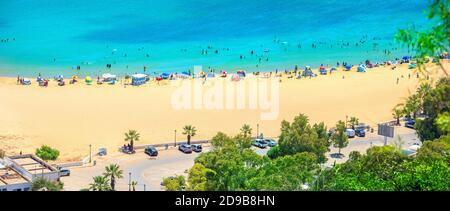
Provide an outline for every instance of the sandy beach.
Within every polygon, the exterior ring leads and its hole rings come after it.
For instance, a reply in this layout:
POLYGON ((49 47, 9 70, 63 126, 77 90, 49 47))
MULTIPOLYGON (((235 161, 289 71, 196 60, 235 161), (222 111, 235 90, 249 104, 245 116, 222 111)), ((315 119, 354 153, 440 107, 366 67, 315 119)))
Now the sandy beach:
MULTIPOLYGON (((281 120, 291 121, 296 114, 305 113, 313 123, 323 121, 331 128, 339 120, 345 120, 346 116, 355 116, 368 125, 375 126, 379 122, 392 119, 391 109, 416 90, 419 82, 414 70, 409 70, 405 64, 391 70, 389 66, 370 69, 365 73, 357 73, 355 69, 348 72, 340 70, 329 75, 300 79, 282 77, 279 90, 280 95, 278 119, 270 120, 260 120, 261 109, 252 109, 210 110, 206 109, 182 110, 173 109, 170 98, 177 87, 164 82, 157 84, 153 82, 139 87, 125 86, 119 83, 115 85, 87 85, 83 82, 59 88, 53 80, 47 88, 39 87, 35 81, 29 86, 16 85, 16 78, 0 78, 0 148, 5 149, 8 154, 25 153, 34 153, 35 149, 44 144, 61 150, 61 161, 75 160, 88 155, 90 143, 95 153, 99 147, 107 147, 110 153, 116 153, 118 148, 124 144, 124 133, 130 129, 134 129, 141 133, 141 139, 136 145, 173 142, 175 128, 177 132, 177 141, 186 140, 181 133, 183 125, 192 124, 199 130, 194 140, 209 139, 219 131, 235 135, 243 124, 250 124, 256 134, 256 125, 259 124, 259 131, 266 136, 279 136, 281 120), (398 77, 400 84, 395 84, 398 77)), ((228 79, 214 78, 207 82, 212 83, 216 80, 223 80, 227 83, 240 83, 244 82, 232 82, 228 79)), ((269 80, 247 77, 244 81, 255 80, 269 80)), ((432 80, 439 76, 432 71, 430 75, 432 80)), ((438 70, 433 65, 430 70, 438 70)), ((449 66, 448 61, 445 66, 449 66)))

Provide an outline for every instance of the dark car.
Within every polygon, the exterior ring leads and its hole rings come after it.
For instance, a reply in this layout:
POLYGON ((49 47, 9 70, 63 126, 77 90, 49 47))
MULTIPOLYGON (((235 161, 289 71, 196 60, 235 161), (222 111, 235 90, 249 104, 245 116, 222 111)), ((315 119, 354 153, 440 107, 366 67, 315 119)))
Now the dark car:
POLYGON ((414 129, 415 121, 416 120, 407 120, 405 123, 405 127, 409 128, 414 129))
POLYGON ((198 144, 194 144, 192 145, 191 146, 192 150, 195 152, 202 152, 202 145, 198 144))
POLYGON ((269 145, 262 139, 255 139, 252 144, 253 146, 263 149, 267 147, 269 145))
POLYGON ((357 127, 355 130, 355 135, 359 137, 365 137, 366 133, 365 132, 365 127, 357 127))
POLYGON ((192 153, 192 150, 191 145, 186 144, 182 144, 179 146, 179 150, 183 152, 184 153, 192 153))
POLYGON ((144 152, 146 152, 144 153, 150 156, 150 157, 154 157, 158 156, 158 152, 156 148, 154 147, 150 147, 146 148, 144 152))

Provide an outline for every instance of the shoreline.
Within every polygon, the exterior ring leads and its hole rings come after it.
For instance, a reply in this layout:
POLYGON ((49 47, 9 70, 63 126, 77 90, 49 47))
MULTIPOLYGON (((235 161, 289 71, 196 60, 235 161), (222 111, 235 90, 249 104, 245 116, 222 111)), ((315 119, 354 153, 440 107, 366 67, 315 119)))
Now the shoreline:
MULTIPOLYGON (((388 67, 369 68, 366 73, 358 73, 353 69, 347 72, 340 69, 332 74, 309 79, 289 79, 284 73, 280 85, 280 111, 277 120, 261 121, 258 117, 263 109, 221 110, 175 110, 170 103, 170 97, 176 88, 162 81, 158 86, 154 81, 140 87, 117 85, 85 85, 84 80, 74 85, 67 84, 63 87, 58 87, 55 81, 51 81, 48 88, 39 87, 34 79, 31 86, 16 86, 16 78, 8 77, 0 77, 0 98, 4 100, 0 105, 0 146, 6 150, 8 154, 31 153, 40 145, 47 144, 61 151, 61 161, 75 160, 88 154, 90 143, 95 154, 98 148, 106 147, 109 153, 116 153, 117 149, 124 144, 123 135, 129 129, 135 129, 141 133, 141 139, 136 145, 163 143, 174 139, 174 130, 177 130, 177 142, 186 139, 181 133, 183 125, 193 124, 199 132, 192 140, 209 139, 220 131, 232 135, 238 133, 242 124, 250 124, 255 134, 259 123, 259 131, 268 137, 278 136, 282 120, 290 121, 300 113, 305 113, 312 123, 324 122, 329 128, 339 120, 345 120, 346 116, 354 116, 370 126, 374 126, 379 122, 392 119, 391 109, 416 89, 419 81, 408 67, 406 63, 392 70, 388 67), (400 83, 396 85, 396 78, 400 78, 400 83), (407 74, 412 75, 409 80, 407 74)), ((440 75, 431 74, 433 80, 440 75)), ((252 76, 244 81, 255 80, 252 76)), ((210 81, 220 80, 220 77, 216 77, 210 81)), ((227 78, 226 83, 233 83, 227 78)), ((443 65, 450 66, 448 62, 443 65)))

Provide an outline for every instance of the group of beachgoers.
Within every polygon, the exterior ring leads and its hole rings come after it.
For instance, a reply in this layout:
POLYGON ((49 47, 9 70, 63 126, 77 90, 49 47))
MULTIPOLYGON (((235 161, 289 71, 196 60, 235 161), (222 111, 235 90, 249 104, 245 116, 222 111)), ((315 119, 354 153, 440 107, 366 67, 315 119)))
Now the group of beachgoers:
MULTIPOLYGON (((105 83, 113 85, 118 81, 122 81, 124 85, 128 83, 124 81, 127 81, 131 80, 131 85, 141 85, 151 81, 155 81, 159 84, 160 81, 167 80, 188 79, 199 78, 204 80, 205 83, 208 78, 213 78, 217 76, 223 78, 227 78, 230 74, 224 70, 218 72, 212 69, 207 72, 203 72, 193 73, 190 71, 179 73, 165 73, 159 74, 154 72, 152 77, 147 72, 147 67, 144 67, 144 73, 142 74, 136 73, 132 75, 126 75, 125 77, 121 78, 113 74, 107 73, 97 77, 97 84, 100 85, 105 83)), ((251 74, 258 77, 269 78, 273 76, 278 77, 285 75, 289 78, 295 78, 299 79, 308 77, 310 78, 315 77, 319 74, 314 73, 310 66, 306 66, 302 69, 296 64, 293 70, 288 70, 280 71, 277 69, 274 71, 263 72, 257 71, 252 72, 251 74)), ((349 71, 354 66, 344 62, 341 63, 337 62, 337 66, 335 67, 328 68, 322 64, 318 70, 320 75, 332 74, 333 72, 338 70, 338 67, 342 67, 344 71, 349 71)), ((359 68, 363 67, 364 71, 357 71, 365 73, 365 68, 371 68, 381 66, 387 66, 392 65, 394 70, 397 63, 411 62, 402 59, 398 61, 388 61, 381 63, 372 64, 368 59, 364 64, 360 64, 359 68)), ((230 80, 235 81, 239 81, 245 78, 247 75, 246 71, 242 70, 238 70, 236 73, 231 75, 230 80)), ((35 81, 42 87, 47 87, 49 83, 49 79, 44 78, 40 73, 35 81)), ((17 84, 26 85, 30 85, 32 80, 18 76, 17 77, 17 84)), ((64 86, 66 85, 64 76, 59 75, 53 78, 59 86, 64 86)), ((80 81, 79 76, 75 75, 69 79, 69 84, 74 84, 80 81)), ((84 82, 89 85, 93 84, 93 79, 89 76, 85 76, 84 82)), ((111 67, 108 63, 108 69, 111 67)))
MULTIPOLYGON (((390 42, 386 45, 382 45, 382 39, 377 37, 369 37, 368 35, 364 35, 356 40, 346 40, 330 41, 318 40, 307 43, 296 42, 292 44, 276 36, 275 35, 272 41, 277 45, 277 49, 281 48, 285 51, 289 51, 287 50, 295 47, 298 49, 307 48, 309 45, 313 49, 323 50, 337 48, 345 49, 354 48, 360 48, 366 46, 371 46, 366 48, 367 54, 370 51, 381 53, 381 52, 386 56, 390 56, 393 52, 399 49, 390 42), (380 46, 389 46, 386 48, 380 48, 380 46)), ((238 56, 238 61, 242 62, 247 61, 245 62, 251 61, 256 69, 264 69, 264 64, 274 59, 271 56, 271 50, 268 46, 260 45, 259 48, 250 49, 246 52, 232 53, 238 56)), ((192 50, 202 56, 219 55, 223 52, 232 52, 232 48, 225 46, 219 46, 207 45, 198 49, 192 50)), ((112 63, 108 64, 107 69, 111 69, 111 64, 117 64, 119 60, 129 57, 129 52, 123 52, 117 57, 111 57, 107 56, 104 58, 110 59, 112 63)), ((150 59, 150 54, 148 49, 143 46, 136 49, 139 55, 150 59)), ((111 55, 117 55, 119 51, 115 48, 111 50, 111 46, 107 45, 106 46, 111 55)), ((187 53, 191 49, 185 48, 179 48, 180 52, 187 53)), ((126 69, 128 69, 130 65, 126 64, 126 69)), ((78 66, 77 70, 79 70, 78 66)))
POLYGON ((0 43, 7 43, 12 41, 16 41, 16 39, 14 38, 0 38, 0 43))

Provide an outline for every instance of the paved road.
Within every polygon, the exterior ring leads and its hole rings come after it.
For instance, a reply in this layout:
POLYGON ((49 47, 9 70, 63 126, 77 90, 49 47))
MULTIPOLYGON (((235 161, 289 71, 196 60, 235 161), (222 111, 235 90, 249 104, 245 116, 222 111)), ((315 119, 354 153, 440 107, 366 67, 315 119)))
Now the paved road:
MULTIPOLYGON (((117 155, 109 157, 97 158, 97 165, 90 167, 81 167, 71 168, 71 176, 62 178, 66 190, 74 191, 89 187, 93 177, 96 176, 102 175, 106 166, 113 163, 120 165, 123 170, 124 178, 117 180, 116 190, 128 190, 129 188, 130 172, 131 174, 131 180, 139 182, 136 190, 143 191, 145 186, 145 190, 162 190, 160 184, 163 178, 165 177, 177 175, 184 175, 186 170, 190 168, 194 164, 194 160, 200 153, 185 154, 180 152, 174 148, 170 148, 172 149, 159 151, 159 154, 157 158, 151 158, 145 154, 144 154, 142 150, 133 155, 117 155)), ((208 151, 207 146, 203 150, 208 151)))
MULTIPOLYGON (((145 190, 162 190, 160 183, 164 177, 179 175, 186 175, 186 171, 194 164, 194 159, 199 155, 198 153, 184 154, 173 148, 167 150, 161 150, 157 158, 149 158, 142 150, 133 155, 124 155, 124 154, 105 157, 101 158, 97 158, 98 165, 91 167, 80 167, 71 169, 72 176, 62 178, 66 190, 79 190, 83 188, 87 188, 92 181, 92 177, 100 175, 104 172, 105 166, 114 163, 118 164, 122 167, 124 174, 124 178, 118 180, 116 190, 128 190, 129 178, 129 174, 131 171, 131 180, 138 182, 137 190, 142 191, 145 184, 145 190)), ((340 163, 345 162, 348 158, 348 154, 352 151, 358 151, 363 153, 372 146, 382 146, 384 143, 384 138, 375 134, 368 133, 367 137, 350 139, 348 146, 340 151, 346 156, 342 158, 332 158, 331 155, 338 152, 338 149, 332 148, 327 154, 328 160, 327 164, 340 163)), ((388 138, 388 144, 392 144, 397 138, 397 134, 404 141, 403 148, 407 148, 413 144, 420 142, 413 130, 402 127, 396 127, 396 138, 388 138)), ((254 148, 257 153, 264 156, 269 149, 260 149, 254 148)), ((209 150, 209 147, 204 147, 205 152, 209 150)))

